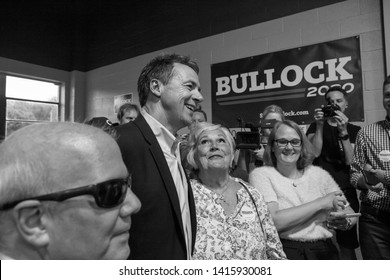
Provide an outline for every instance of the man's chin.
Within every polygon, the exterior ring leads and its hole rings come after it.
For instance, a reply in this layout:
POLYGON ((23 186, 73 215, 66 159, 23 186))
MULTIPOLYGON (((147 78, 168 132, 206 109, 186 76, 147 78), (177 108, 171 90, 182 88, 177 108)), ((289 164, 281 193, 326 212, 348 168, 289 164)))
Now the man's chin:
POLYGON ((182 119, 182 123, 183 127, 182 128, 190 126, 192 123, 192 116, 184 116, 182 119))
POLYGON ((124 246, 115 250, 114 254, 113 254, 106 258, 104 259, 111 260, 124 260, 128 259, 129 255, 130 255, 130 251, 131 251, 128 245, 127 245, 125 246, 124 246))

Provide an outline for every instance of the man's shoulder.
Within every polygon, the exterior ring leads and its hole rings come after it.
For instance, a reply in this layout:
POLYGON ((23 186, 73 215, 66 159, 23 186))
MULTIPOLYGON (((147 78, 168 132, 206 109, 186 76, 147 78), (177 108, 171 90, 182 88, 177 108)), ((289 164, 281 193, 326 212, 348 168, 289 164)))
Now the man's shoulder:
POLYGON ((363 133, 372 133, 376 131, 378 131, 378 129, 384 129, 386 126, 385 120, 381 120, 367 125, 362 128, 361 131, 363 133))
POLYGON ((115 135, 117 143, 123 152, 124 151, 133 151, 138 149, 138 150, 143 146, 147 145, 146 143, 151 141, 146 141, 147 137, 145 135, 145 129, 139 129, 141 128, 132 122, 126 124, 122 125, 119 126, 115 128, 116 131, 116 135, 115 135))
POLYGON ((152 132, 151 128, 150 127, 143 117, 140 114, 135 121, 120 125, 114 128, 115 129, 118 136, 118 137, 123 136, 132 136, 142 134, 148 132, 152 132))
POLYGON ((140 132, 139 128, 132 122, 127 123, 122 125, 120 125, 114 128, 119 141, 122 137, 131 138, 140 133, 140 132))

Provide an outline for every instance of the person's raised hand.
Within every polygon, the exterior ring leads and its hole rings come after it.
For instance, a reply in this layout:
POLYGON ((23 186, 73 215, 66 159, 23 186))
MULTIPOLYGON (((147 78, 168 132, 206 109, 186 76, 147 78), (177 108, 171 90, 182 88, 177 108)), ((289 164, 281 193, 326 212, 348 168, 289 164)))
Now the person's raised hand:
POLYGON ((331 192, 320 199, 322 204, 321 207, 324 210, 332 210, 336 211, 344 209, 347 202, 345 196, 344 196, 342 191, 341 190, 339 191, 331 192))

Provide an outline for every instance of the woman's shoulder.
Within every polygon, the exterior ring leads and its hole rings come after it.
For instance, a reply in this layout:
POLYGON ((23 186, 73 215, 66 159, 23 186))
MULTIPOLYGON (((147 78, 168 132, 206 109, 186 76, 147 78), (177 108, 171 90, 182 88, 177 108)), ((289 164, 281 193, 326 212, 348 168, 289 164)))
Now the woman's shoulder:
POLYGON ((260 182, 267 178, 272 181, 279 180, 280 176, 280 174, 277 170, 277 169, 271 166, 263 166, 261 167, 255 168, 249 175, 249 182, 254 185, 256 185, 260 182))
POLYGON ((305 174, 313 176, 318 176, 325 175, 329 174, 326 170, 319 166, 311 165, 310 165, 306 167, 304 173, 305 171, 305 174))
POLYGON ((233 177, 232 177, 236 182, 241 184, 243 187, 242 186, 243 191, 244 191, 248 190, 251 194, 260 197, 262 197, 261 193, 253 186, 249 183, 239 178, 233 177))
POLYGON ((266 175, 268 174, 272 174, 278 171, 274 168, 276 167, 270 166, 260 166, 262 167, 257 167, 252 170, 251 173, 256 174, 262 174, 266 175))
POLYGON ((204 188, 204 186, 199 180, 195 179, 190 179, 190 183, 192 188, 195 189, 200 189, 204 188))
POLYGON ((235 182, 245 186, 245 187, 249 188, 253 188, 253 186, 249 183, 240 178, 231 176, 231 177, 235 182))

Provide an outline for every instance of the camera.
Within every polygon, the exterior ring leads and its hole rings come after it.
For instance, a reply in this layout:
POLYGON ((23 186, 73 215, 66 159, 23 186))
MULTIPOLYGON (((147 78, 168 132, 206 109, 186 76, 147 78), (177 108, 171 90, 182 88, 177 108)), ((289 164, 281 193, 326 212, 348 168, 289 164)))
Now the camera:
POLYGON ((252 149, 254 150, 259 148, 260 146, 260 136, 259 132, 237 132, 236 135, 236 148, 239 149, 252 149))
POLYGON ((255 126, 251 123, 246 123, 244 126, 241 118, 238 118, 239 124, 243 127, 250 128, 250 132, 245 131, 237 132, 236 135, 236 148, 239 149, 255 149, 259 148, 260 142, 260 135, 255 126))
POLYGON ((260 123, 260 127, 263 129, 267 129, 265 128, 271 129, 276 125, 274 124, 278 121, 275 119, 262 119, 260 123))
POLYGON ((322 110, 324 114, 324 118, 327 118, 332 117, 336 115, 335 111, 340 110, 342 109, 336 104, 331 104, 324 106, 322 109, 322 110))
MULTIPOLYGON (((261 136, 258 130, 258 127, 255 127, 252 123, 249 123, 245 124, 245 128, 250 128, 251 132, 237 132, 236 135, 236 148, 239 149, 250 149, 255 150, 260 148, 261 136)), ((263 119, 260 123, 260 127, 263 129, 268 128, 268 129, 272 129, 277 121, 278 120, 272 119, 263 119)))

